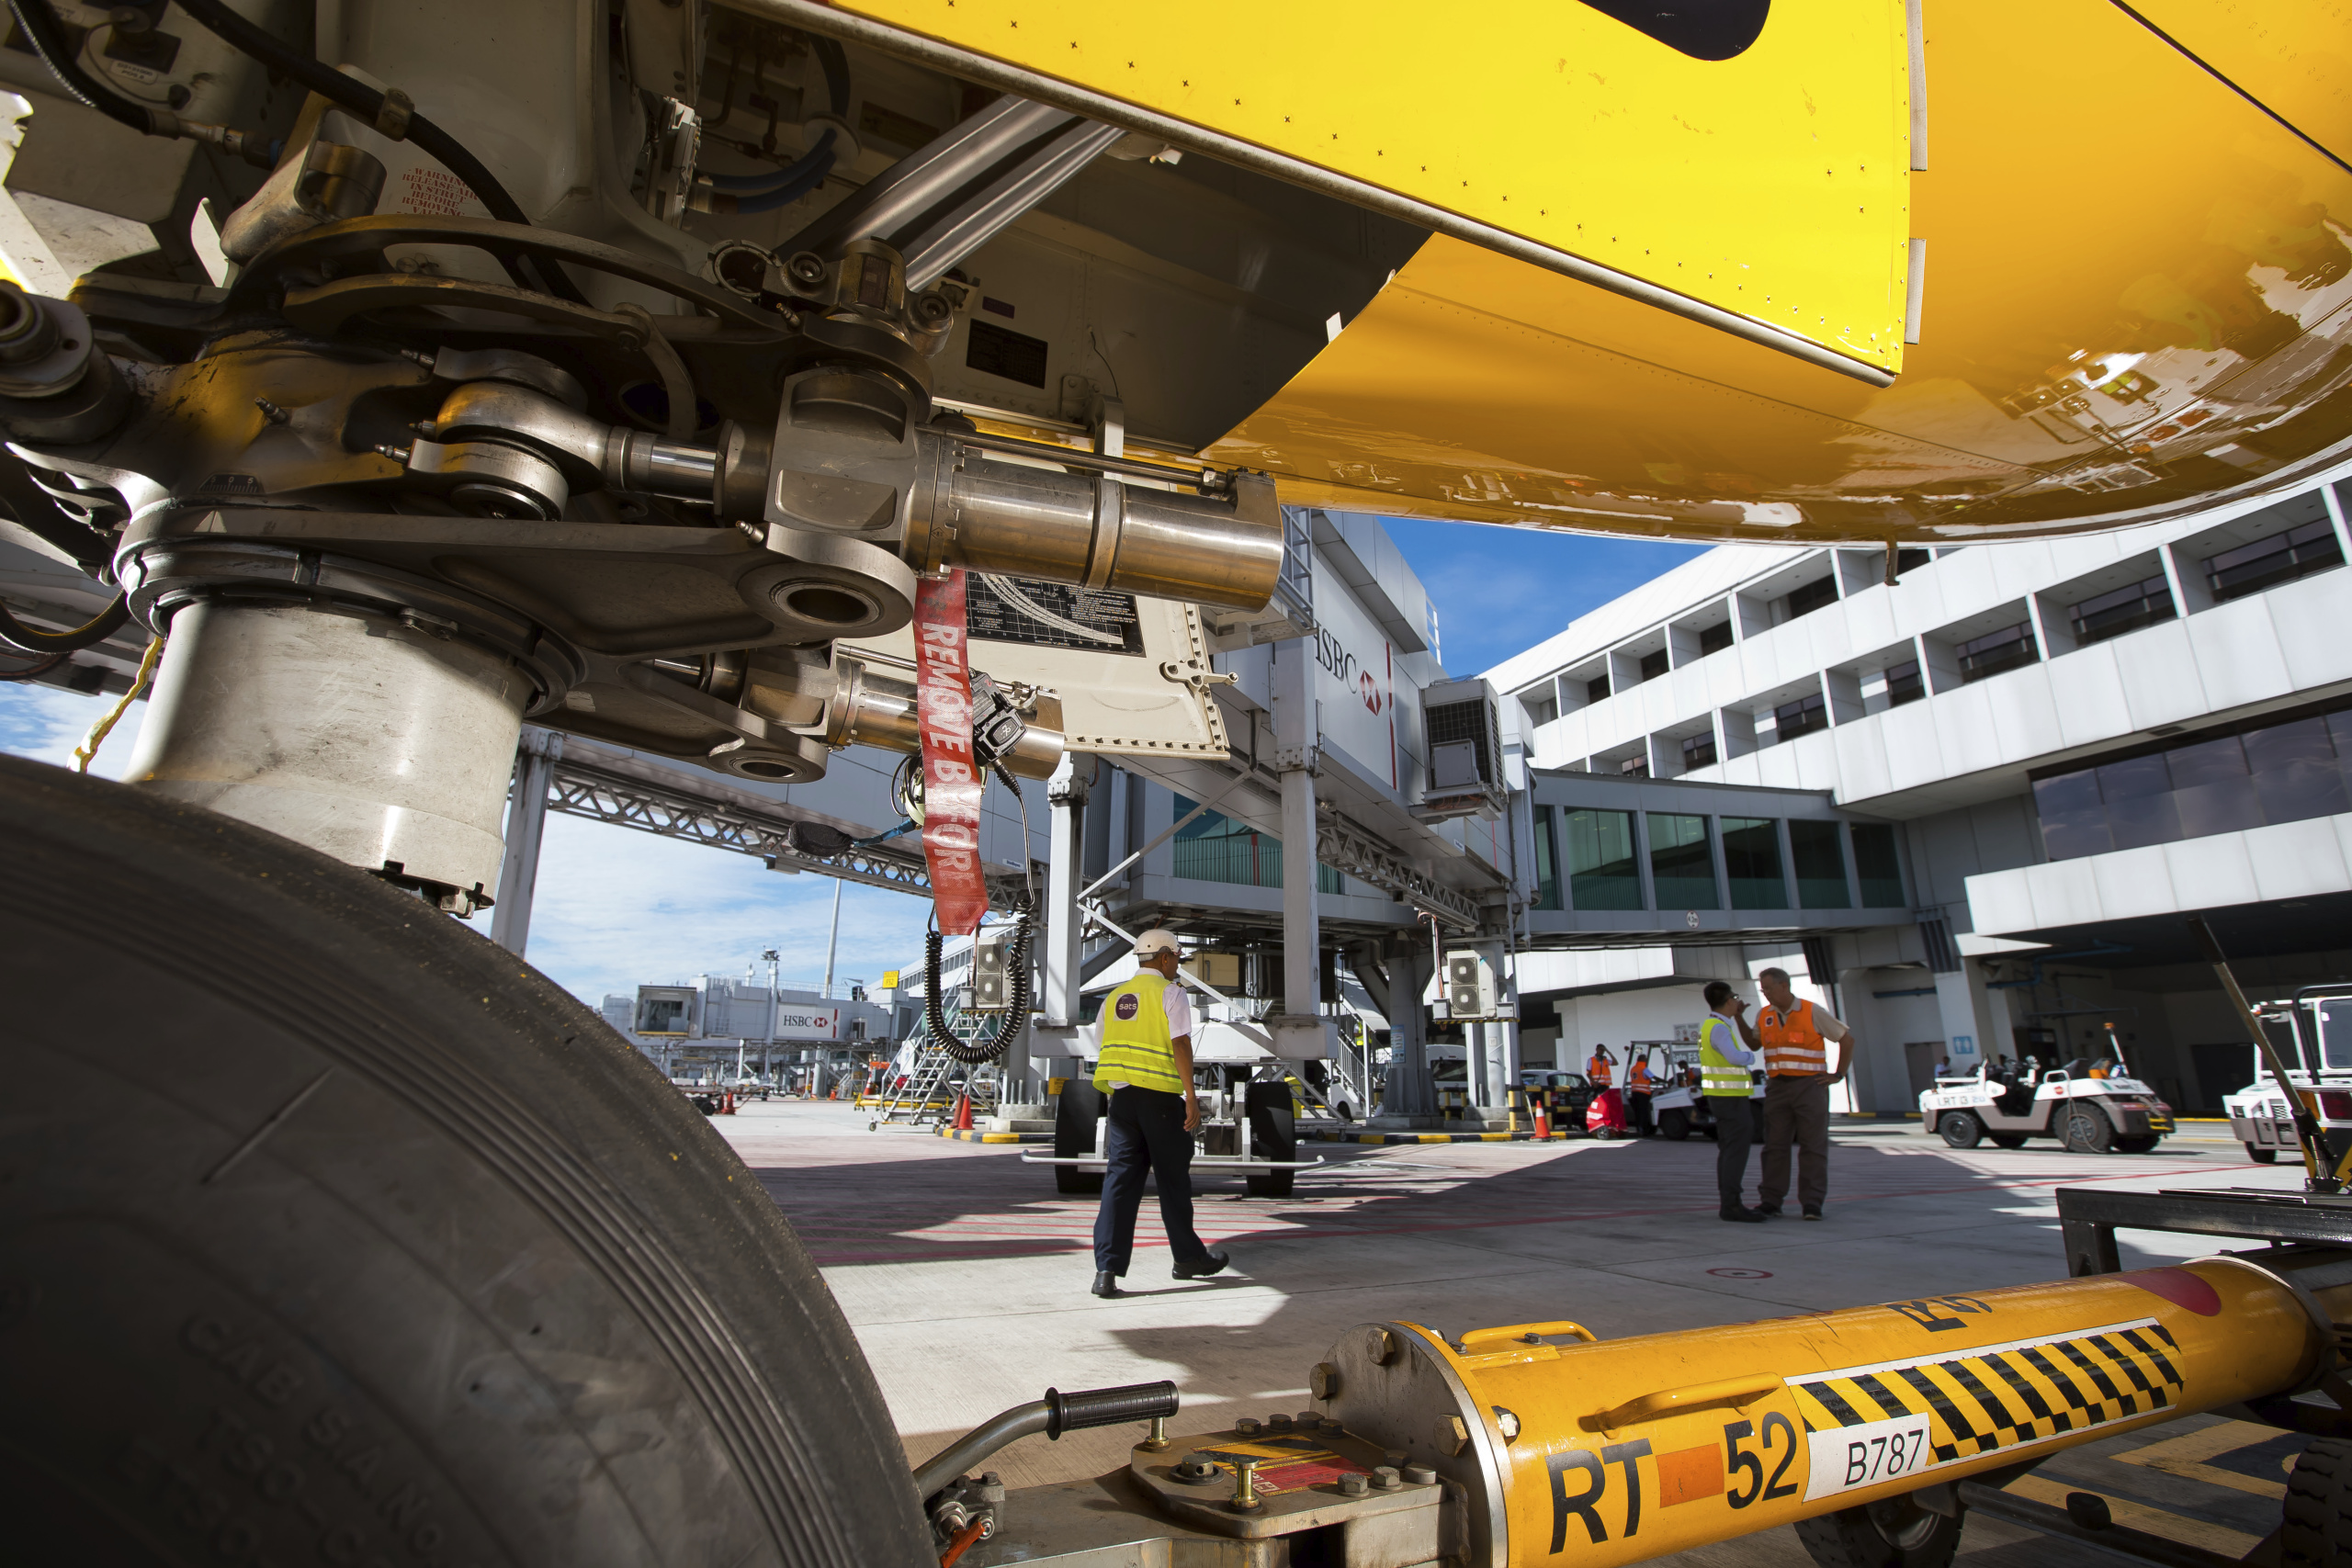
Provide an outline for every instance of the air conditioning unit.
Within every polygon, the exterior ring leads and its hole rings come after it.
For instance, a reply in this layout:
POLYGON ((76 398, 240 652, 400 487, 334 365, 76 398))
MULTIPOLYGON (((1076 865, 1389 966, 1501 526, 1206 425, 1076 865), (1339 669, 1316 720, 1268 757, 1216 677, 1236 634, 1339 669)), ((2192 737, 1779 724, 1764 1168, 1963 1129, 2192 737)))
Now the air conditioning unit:
POLYGON ((1506 1016, 1499 1006, 1498 983, 1493 969, 1484 957, 1469 953, 1454 953, 1446 957, 1446 1002, 1448 1018, 1453 1021, 1475 1021, 1498 1019, 1506 1016))
POLYGON ((1423 730, 1428 752, 1427 782, 1422 799, 1413 807, 1416 818, 1430 820, 1466 816, 1499 814, 1506 794, 1497 698, 1493 687, 1483 679, 1434 684, 1422 691, 1423 730))

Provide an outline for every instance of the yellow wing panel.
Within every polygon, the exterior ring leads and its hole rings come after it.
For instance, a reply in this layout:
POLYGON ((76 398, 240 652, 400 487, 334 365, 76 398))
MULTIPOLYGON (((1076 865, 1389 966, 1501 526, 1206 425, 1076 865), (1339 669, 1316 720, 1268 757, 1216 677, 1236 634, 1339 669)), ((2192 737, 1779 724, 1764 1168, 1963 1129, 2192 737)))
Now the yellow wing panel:
POLYGON ((1816 0, 1772 5, 1753 41, 1727 59, 1700 59, 1577 0, 1502 0, 1451 10, 1384 2, 1350 7, 1202 0, 1184 6, 1111 6, 1095 0, 847 0, 838 7, 1235 138, 1676 291, 1889 370, 1901 368, 1908 227, 1908 76, 1903 0, 1816 0))
POLYGON ((2133 0, 2132 9, 2179 45, 2339 158, 2352 159, 2352 51, 2344 47, 2352 9, 2339 0, 2321 0, 2317 6, 2281 4, 2277 0, 2133 0))

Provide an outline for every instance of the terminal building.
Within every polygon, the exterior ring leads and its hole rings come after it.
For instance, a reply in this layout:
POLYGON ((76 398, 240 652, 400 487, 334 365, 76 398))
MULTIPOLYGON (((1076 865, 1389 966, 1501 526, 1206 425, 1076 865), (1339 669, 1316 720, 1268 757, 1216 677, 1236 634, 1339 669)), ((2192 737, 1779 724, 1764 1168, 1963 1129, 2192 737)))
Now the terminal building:
POLYGON ((1709 977, 1744 978, 1772 952, 1854 1026, 1863 1047, 1849 1102, 1861 1110, 1908 1110, 1938 1059, 2101 1056, 2110 1023, 2133 1068, 2179 1107, 2210 1111, 2251 1077, 2244 1033, 2191 944, 2184 916, 2203 914, 2257 995, 2342 976, 2352 895, 2352 665, 2345 508, 2332 482, 2267 504, 2224 507, 2188 520, 2082 538, 1899 551, 1718 547, 1609 604, 1489 672, 1522 739, 1537 873, 1520 982, 1528 1055, 1554 1030, 1562 1058, 1698 1018, 1697 988, 1709 977))

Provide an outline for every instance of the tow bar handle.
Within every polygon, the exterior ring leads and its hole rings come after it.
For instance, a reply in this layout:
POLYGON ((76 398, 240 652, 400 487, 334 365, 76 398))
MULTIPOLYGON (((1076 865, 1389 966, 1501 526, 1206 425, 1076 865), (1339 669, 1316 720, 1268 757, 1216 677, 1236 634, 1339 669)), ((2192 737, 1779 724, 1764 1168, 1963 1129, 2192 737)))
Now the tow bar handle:
POLYGON ((1163 1382, 1066 1393, 1049 1388, 1045 1397, 1049 1415, 1045 1430, 1049 1439, 1057 1439, 1063 1432, 1175 1416, 1180 1404, 1173 1382, 1163 1382))

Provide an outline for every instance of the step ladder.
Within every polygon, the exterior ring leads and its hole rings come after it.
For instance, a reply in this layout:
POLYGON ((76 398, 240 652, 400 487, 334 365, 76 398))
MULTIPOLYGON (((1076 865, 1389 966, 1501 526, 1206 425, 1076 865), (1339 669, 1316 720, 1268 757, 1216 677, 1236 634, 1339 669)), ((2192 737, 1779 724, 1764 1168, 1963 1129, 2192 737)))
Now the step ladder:
MULTIPOLYGON (((918 1047, 912 1069, 903 1083, 889 1094, 873 1125, 942 1126, 953 1121, 958 1093, 969 1093, 974 1117, 994 1113, 1001 1098, 1001 1074, 998 1061, 975 1065, 960 1063, 931 1042, 928 1030, 918 1024, 918 1047), (952 1081, 958 1067, 966 1068, 963 1089, 955 1089, 952 1081)), ((944 1010, 949 1032, 965 1045, 988 1038, 1001 1015, 974 1015, 952 1004, 944 1010)))

